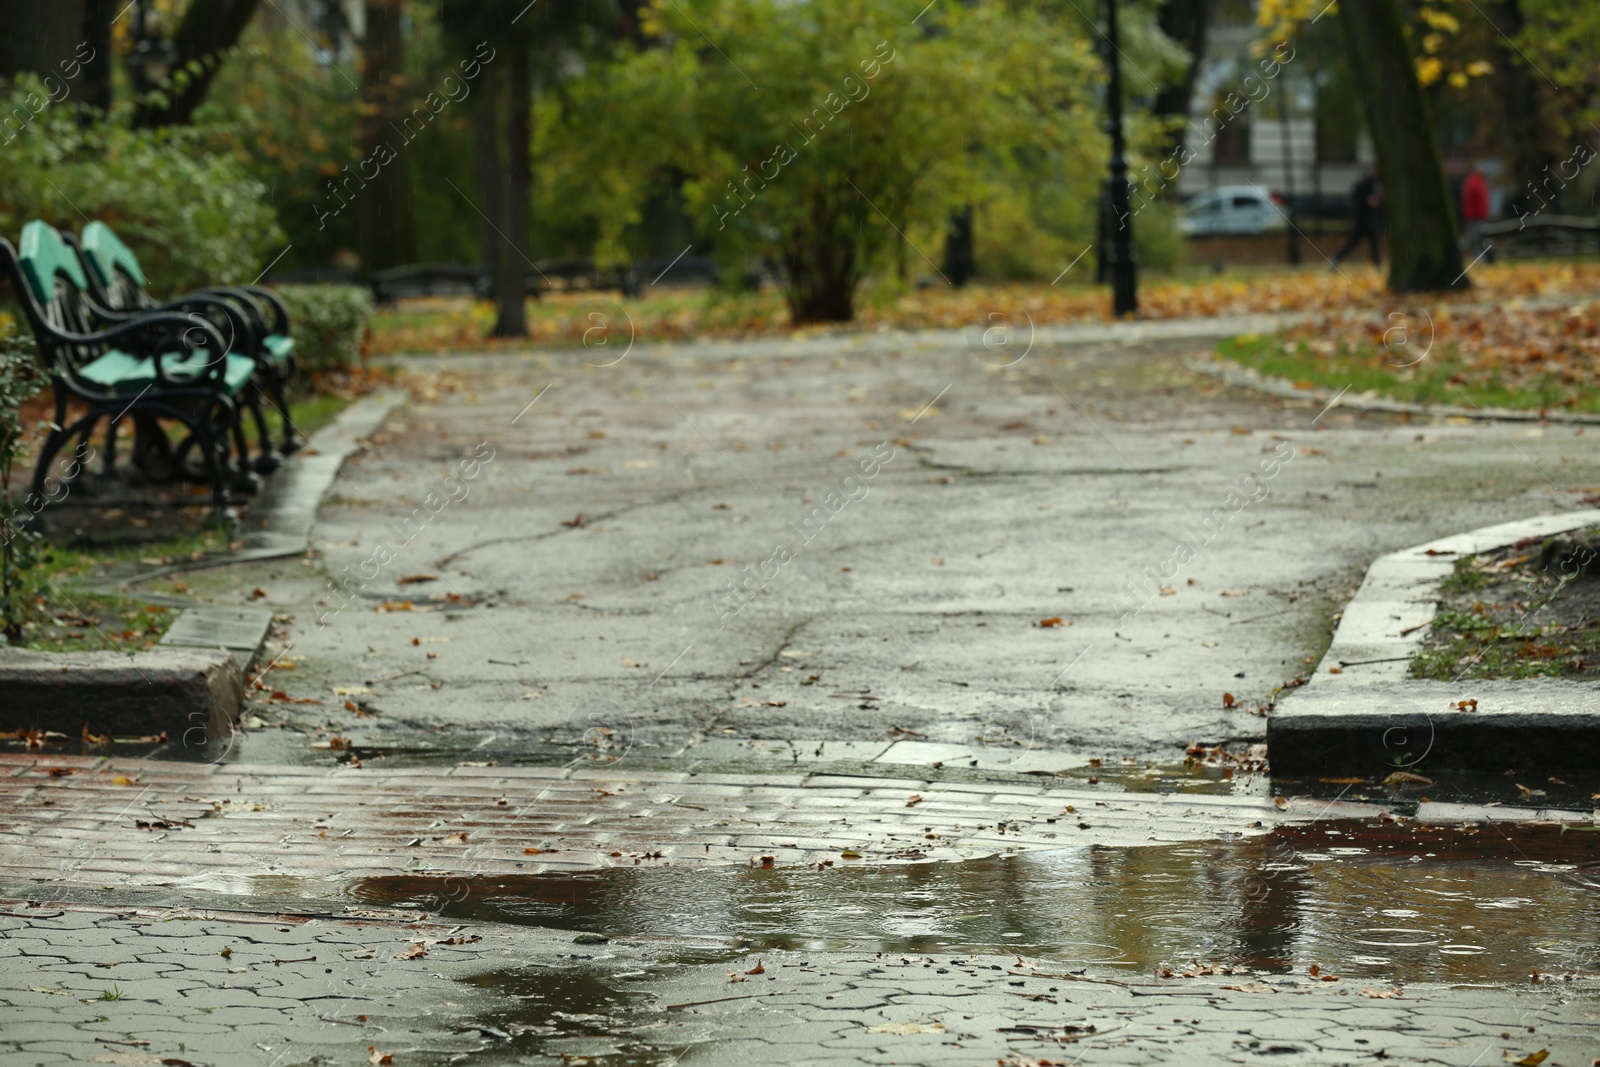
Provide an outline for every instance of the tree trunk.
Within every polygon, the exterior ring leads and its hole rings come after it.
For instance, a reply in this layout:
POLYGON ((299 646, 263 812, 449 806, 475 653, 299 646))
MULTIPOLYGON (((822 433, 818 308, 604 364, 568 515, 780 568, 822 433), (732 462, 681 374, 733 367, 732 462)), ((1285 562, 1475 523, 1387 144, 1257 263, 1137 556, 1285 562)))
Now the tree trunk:
MULTIPOLYGON (((7 4, 4 33, 0 33, 0 76, 8 80, 18 74, 31 73, 60 80, 63 74, 60 64, 75 58, 75 50, 82 40, 82 29, 85 22, 84 0, 52 0, 48 3, 7 4)), ((111 57, 108 50, 97 54, 91 62, 109 66, 111 57)))
POLYGON ((416 253, 408 154, 404 143, 409 135, 404 125, 406 92, 402 22, 403 0, 365 0, 366 33, 363 45, 361 144, 363 153, 360 231, 362 262, 367 272, 414 262, 416 253), (367 175, 376 165, 376 173, 369 179, 367 175))
POLYGON ((853 295, 859 280, 856 237, 848 210, 850 206, 836 189, 820 186, 813 190, 807 210, 786 237, 783 247, 783 258, 787 276, 786 297, 794 324, 847 322, 853 319, 853 295))
POLYGON ((138 106, 134 119, 135 126, 148 127, 187 124, 196 108, 202 103, 220 65, 223 53, 236 44, 257 7, 258 0, 192 0, 172 37, 177 63, 163 103, 144 102, 138 106))
POLYGON ((1495 123, 1499 135, 1496 139, 1506 153, 1508 166, 1499 183, 1508 193, 1508 202, 1521 200, 1531 211, 1532 205, 1527 203, 1528 181, 1539 182, 1545 167, 1554 164, 1559 157, 1551 120, 1551 107, 1546 82, 1530 68, 1524 57, 1512 42, 1525 27, 1526 21, 1517 0, 1504 0, 1493 9, 1492 22, 1505 34, 1494 38, 1496 95, 1502 105, 1495 123))
MULTIPOLYGON (((1195 84, 1205 50, 1208 28, 1216 0, 1165 0, 1158 12, 1158 24, 1163 33, 1181 45, 1190 57, 1181 80, 1164 87, 1157 93, 1151 110, 1156 118, 1167 120, 1187 120, 1195 84)), ((1187 123, 1183 122, 1167 135, 1165 158, 1177 155, 1185 144, 1187 123)))
POLYGON ((473 112, 473 174, 478 222, 478 252, 480 268, 493 277, 497 269, 499 252, 503 242, 496 228, 501 212, 501 157, 499 139, 500 107, 502 73, 501 69, 491 66, 484 68, 475 93, 476 103, 473 112))
POLYGON ((1406 40, 1404 19, 1398 0, 1341 0, 1339 11, 1358 84, 1365 88, 1364 109, 1377 151, 1390 253, 1389 288, 1397 293, 1470 287, 1470 282, 1463 272, 1454 212, 1445 176, 1431 112, 1416 75, 1414 60, 1406 40))
POLYGON ((531 123, 532 95, 530 50, 524 42, 507 49, 505 128, 504 137, 506 156, 502 169, 503 179, 499 228, 501 232, 494 283, 498 314, 493 337, 521 337, 527 334, 525 307, 527 292, 529 217, 529 202, 531 187, 531 123))
POLYGON ((103 114, 110 111, 113 101, 112 22, 123 6, 115 0, 86 0, 83 6, 83 24, 81 40, 93 52, 85 51, 86 55, 92 54, 94 58, 83 63, 80 75, 81 101, 103 114))

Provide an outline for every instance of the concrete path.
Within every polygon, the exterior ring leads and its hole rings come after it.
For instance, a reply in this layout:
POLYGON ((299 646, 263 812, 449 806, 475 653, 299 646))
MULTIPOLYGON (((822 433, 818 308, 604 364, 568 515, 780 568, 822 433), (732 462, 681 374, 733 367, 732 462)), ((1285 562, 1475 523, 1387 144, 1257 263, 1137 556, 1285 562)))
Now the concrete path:
POLYGON ((458 751, 577 740, 596 728, 674 750, 709 737, 876 739, 897 736, 963 744, 999 736, 1024 746, 1146 757, 1175 755, 1189 741, 1261 737, 1260 709, 1315 661, 1338 611, 1375 555, 1466 528, 1573 507, 1600 482, 1600 466, 1581 429, 1363 415, 1229 389, 1183 367, 1209 340, 1113 341, 1117 328, 1099 327, 1089 340, 1037 340, 1025 357, 956 333, 636 348, 608 367, 617 350, 416 360, 426 396, 391 417, 339 476, 313 536, 322 558, 224 570, 191 581, 202 596, 260 600, 287 619, 268 686, 322 706, 277 704, 256 713, 265 720, 332 724, 361 743, 458 751))

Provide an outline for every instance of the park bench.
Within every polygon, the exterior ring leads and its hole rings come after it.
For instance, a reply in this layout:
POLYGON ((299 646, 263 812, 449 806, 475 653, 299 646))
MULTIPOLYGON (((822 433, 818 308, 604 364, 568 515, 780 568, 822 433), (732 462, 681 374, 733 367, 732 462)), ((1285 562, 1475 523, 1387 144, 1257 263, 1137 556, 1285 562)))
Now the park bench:
POLYGON ((252 387, 243 397, 256 425, 259 451, 253 468, 268 474, 280 465, 279 453, 291 454, 301 447, 290 417, 287 388, 296 370, 295 351, 287 309, 278 294, 259 286, 212 286, 159 303, 146 289, 146 277, 136 255, 105 222, 95 221, 85 226, 80 243, 64 232, 63 239, 79 253, 88 283, 87 303, 98 318, 110 324, 157 310, 199 314, 213 320, 231 341, 231 351, 252 358, 257 366, 252 387), (265 398, 274 404, 283 421, 282 444, 275 449, 261 404, 265 398))
MULTIPOLYGON (((41 528, 40 512, 56 491, 46 492, 56 456, 64 446, 77 440, 79 456, 87 453, 89 438, 103 419, 112 434, 116 423, 129 414, 174 419, 185 428, 197 449, 217 519, 227 519, 229 479, 237 474, 230 460, 228 442, 231 434, 243 463, 247 454, 237 400, 249 387, 257 364, 251 357, 230 353, 223 333, 210 319, 192 312, 154 311, 107 325, 99 321, 87 301, 88 280, 80 260, 55 228, 36 220, 25 226, 17 247, 0 237, 0 258, 36 340, 40 358, 51 377, 54 396, 54 417, 40 451, 26 505, 32 528, 41 528), (72 410, 75 403, 87 408, 81 415, 72 410)), ((68 486, 83 473, 79 464, 64 481, 68 486)))
POLYGON ((1561 215, 1535 215, 1486 224, 1481 229, 1483 240, 1491 244, 1495 254, 1513 258, 1528 257, 1573 256, 1600 254, 1600 219, 1561 215))
MULTIPOLYGON (((420 263, 374 271, 369 282, 376 302, 388 306, 399 300, 420 297, 467 297, 487 300, 492 294, 492 279, 489 272, 478 266, 442 263, 420 263)), ((544 260, 531 264, 526 276, 527 292, 532 295, 559 290, 617 290, 626 295, 637 295, 639 288, 637 271, 600 271, 591 257, 568 257, 544 260)))

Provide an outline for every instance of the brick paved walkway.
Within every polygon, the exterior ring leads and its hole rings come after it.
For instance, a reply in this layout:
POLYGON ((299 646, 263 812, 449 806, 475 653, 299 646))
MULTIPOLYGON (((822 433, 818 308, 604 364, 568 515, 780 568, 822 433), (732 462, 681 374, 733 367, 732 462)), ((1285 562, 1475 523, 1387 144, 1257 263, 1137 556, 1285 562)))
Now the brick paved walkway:
POLYGON ((240 1064, 280 1067, 304 1064, 439 1063, 683 1063, 1084 1065, 1194 1063, 1354 1064, 1372 1061, 1457 1067, 1512 1062, 1546 1049, 1548 1067, 1587 1066, 1600 1048, 1600 1017, 1591 983, 1489 989, 1325 983, 1307 975, 1207 975, 1162 980, 1005 955, 909 956, 863 952, 751 952, 726 944, 674 944, 639 939, 575 947, 570 934, 490 925, 464 927, 155 908, 38 907, 0 902, 0 1059, 7 1063, 240 1064))
POLYGON ((291 879, 308 880, 297 891, 315 897, 318 883, 333 889, 355 878, 399 871, 538 874, 545 871, 645 864, 748 864, 770 855, 778 866, 836 861, 847 849, 874 863, 970 859, 1002 853, 1091 845, 1130 846, 1263 833, 1276 824, 1313 818, 1372 817, 1384 809, 1370 804, 1345 804, 1248 796, 1164 795, 998 783, 943 783, 917 779, 775 772, 741 775, 600 767, 459 767, 379 770, 248 765, 198 765, 131 759, 0 756, 0 803, 15 815, 0 831, 0 871, 10 880, 258 893, 291 879))

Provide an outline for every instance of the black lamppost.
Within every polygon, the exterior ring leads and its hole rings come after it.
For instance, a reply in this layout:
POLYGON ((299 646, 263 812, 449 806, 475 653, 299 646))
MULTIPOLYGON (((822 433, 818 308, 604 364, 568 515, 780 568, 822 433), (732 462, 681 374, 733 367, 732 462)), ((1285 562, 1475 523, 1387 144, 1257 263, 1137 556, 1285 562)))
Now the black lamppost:
POLYGON ((1133 246, 1123 123, 1117 0, 1107 0, 1108 14, 1110 132, 1112 143, 1110 167, 1110 212, 1116 227, 1112 236, 1111 273, 1114 315, 1120 318, 1137 313, 1136 266, 1133 246))
POLYGON ((136 94, 142 95, 161 85, 166 79, 177 59, 176 50, 171 41, 166 38, 157 24, 159 17, 152 19, 149 0, 135 0, 130 35, 133 46, 125 61, 129 67, 136 94))

